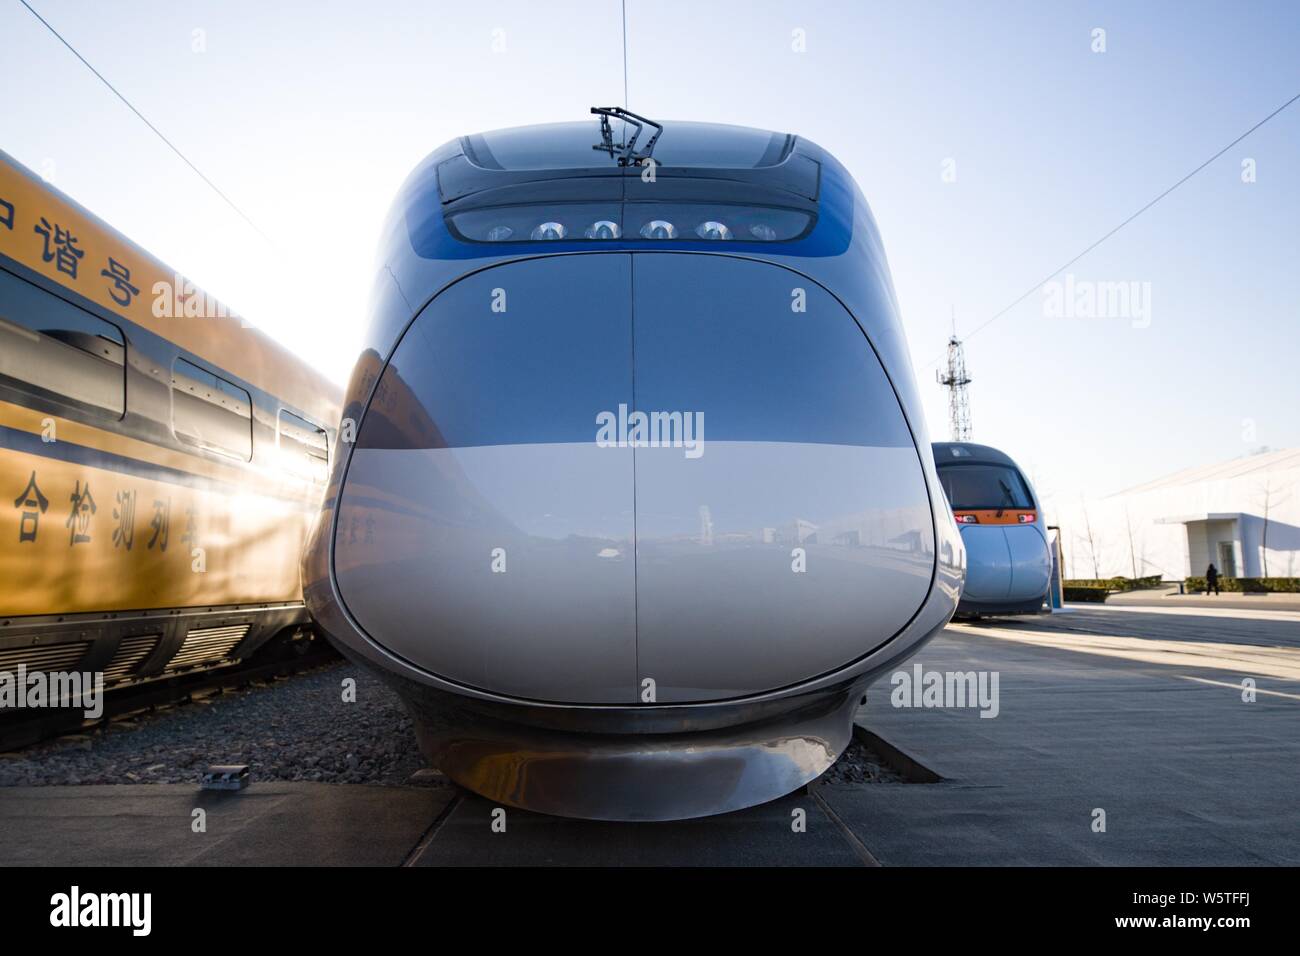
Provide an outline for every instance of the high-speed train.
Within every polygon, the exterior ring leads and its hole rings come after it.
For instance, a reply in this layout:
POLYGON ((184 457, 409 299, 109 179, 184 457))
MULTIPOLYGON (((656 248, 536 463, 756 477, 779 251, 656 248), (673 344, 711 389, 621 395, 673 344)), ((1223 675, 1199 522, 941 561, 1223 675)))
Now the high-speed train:
POLYGON ((508 129, 455 139, 422 161, 399 192, 385 230, 365 347, 345 395, 341 449, 304 561, 304 594, 313 616, 346 655, 381 672, 408 702, 425 755, 456 782, 497 802, 562 816, 622 820, 676 819, 718 813, 774 799, 821 775, 850 742, 852 716, 871 680, 915 651, 953 616, 963 578, 964 548, 936 476, 881 241, 866 204, 847 171, 827 152, 795 135, 704 123, 650 123, 612 107, 589 121, 508 129))
POLYGON ((1051 573, 1051 553, 1043 525, 1042 512, 1032 486, 1011 457, 992 447, 970 443, 934 443, 933 450, 939 478, 959 526, 967 555, 967 574, 958 612, 960 616, 1038 614, 1047 598, 1051 573))
POLYGON ((339 388, 6 154, 0 157, 0 516, 0 673, 102 673, 106 687, 227 665, 310 626, 301 596, 300 554, 325 489, 332 435, 339 415, 339 388))

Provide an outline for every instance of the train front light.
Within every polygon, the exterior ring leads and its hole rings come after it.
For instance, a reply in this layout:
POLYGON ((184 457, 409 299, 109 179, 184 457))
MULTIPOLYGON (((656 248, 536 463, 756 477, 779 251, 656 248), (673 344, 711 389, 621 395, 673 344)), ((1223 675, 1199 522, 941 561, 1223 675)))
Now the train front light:
POLYGON ((622 205, 613 202, 498 205, 462 209, 448 215, 445 220, 452 234, 463 241, 496 243, 526 241, 618 241, 628 238, 648 240, 693 241, 702 240, 788 242, 804 237, 813 227, 814 217, 806 211, 739 204, 637 201, 622 205), (676 223, 693 223, 679 228, 676 223))
POLYGON ((554 240, 563 239, 566 234, 566 229, 562 223, 551 221, 539 224, 531 233, 531 239, 536 240, 554 240))
POLYGON ((673 239, 677 237, 677 230, 671 222, 664 220, 656 219, 648 222, 641 228, 640 235, 647 239, 673 239))
POLYGON ((591 224, 584 232, 585 239, 620 239, 621 231, 618 223, 608 220, 601 220, 591 224))
POLYGON ((701 222, 696 228, 696 234, 704 239, 713 240, 729 240, 733 238, 732 232, 724 223, 713 220, 701 222))

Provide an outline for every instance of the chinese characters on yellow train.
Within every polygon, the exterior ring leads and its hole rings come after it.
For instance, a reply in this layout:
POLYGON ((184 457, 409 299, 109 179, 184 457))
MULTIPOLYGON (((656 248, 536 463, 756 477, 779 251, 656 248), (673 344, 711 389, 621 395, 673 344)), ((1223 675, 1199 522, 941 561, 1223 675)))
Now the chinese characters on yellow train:
POLYGON ((114 547, 124 546, 127 551, 132 549, 134 541, 134 522, 136 491, 117 491, 115 498, 116 504, 113 510, 114 525, 112 535, 114 547))
POLYGON ((78 479, 76 487, 71 495, 71 509, 65 525, 70 529, 70 546, 91 541, 90 524, 93 516, 98 509, 90 490, 90 484, 87 479, 84 492, 78 479))
POLYGON ((182 542, 192 549, 198 548, 197 517, 195 507, 192 505, 186 508, 187 519, 185 531, 182 537, 182 542))
POLYGON ((129 306, 133 297, 139 294, 139 289, 130 284, 130 270, 110 256, 108 260, 108 268, 101 271, 100 275, 109 278, 113 284, 108 291, 113 300, 123 307, 129 306))
MULTIPOLYGON (((33 229, 34 234, 40 237, 42 262, 53 263, 58 272, 65 274, 75 281, 79 281, 79 269, 86 252, 79 247, 79 241, 70 228, 56 222, 52 222, 45 216, 41 216, 33 229)), ((107 290, 114 302, 123 307, 129 306, 135 296, 139 295, 140 289, 131 283, 131 269, 110 255, 98 275, 108 280, 107 290)), ((0 198, 0 227, 13 232, 15 227, 15 205, 4 198, 0 198)))
MULTIPOLYGON (((69 532, 68 547, 91 543, 96 530, 95 521, 99 508, 91 489, 90 482, 78 480, 69 496, 69 507, 64 526, 69 532)), ((39 487, 37 472, 32 470, 25 487, 14 500, 14 507, 19 513, 18 543, 37 543, 40 530, 40 519, 50 508, 50 500, 39 487)), ((137 489, 117 489, 113 498, 111 540, 114 549, 132 550, 135 541, 137 489)), ((169 541, 171 497, 152 499, 153 514, 147 526, 149 535, 145 542, 146 549, 166 552, 169 541)), ((186 509, 187 521, 186 530, 182 540, 192 547, 197 546, 197 511, 192 505, 186 509)))
MULTIPOLYGON (((154 514, 149 525, 152 533, 147 543, 147 548, 152 549, 158 544, 160 551, 166 551, 169 537, 169 526, 171 498, 153 500, 154 514)), ((192 508, 188 510, 192 513, 192 508)))
POLYGON ((19 543, 36 540, 40 516, 48 510, 49 501, 36 484, 36 474, 33 470, 25 488, 15 500, 15 508, 22 509, 19 530, 19 543))

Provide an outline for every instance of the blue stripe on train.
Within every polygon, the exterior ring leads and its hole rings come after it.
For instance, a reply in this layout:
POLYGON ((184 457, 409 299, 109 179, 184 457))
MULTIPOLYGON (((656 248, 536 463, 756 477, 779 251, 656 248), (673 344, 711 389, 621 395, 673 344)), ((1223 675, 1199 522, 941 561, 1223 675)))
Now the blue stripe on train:
MULTIPOLYGON (((44 458, 123 473, 146 479, 178 484, 202 490, 214 490, 227 489, 233 492, 249 492, 248 485, 197 475, 183 470, 113 453, 66 441, 45 442, 39 435, 0 424, 0 447, 44 458)), ((292 503, 299 510, 315 510, 314 503, 271 491, 255 489, 258 494, 292 503)))

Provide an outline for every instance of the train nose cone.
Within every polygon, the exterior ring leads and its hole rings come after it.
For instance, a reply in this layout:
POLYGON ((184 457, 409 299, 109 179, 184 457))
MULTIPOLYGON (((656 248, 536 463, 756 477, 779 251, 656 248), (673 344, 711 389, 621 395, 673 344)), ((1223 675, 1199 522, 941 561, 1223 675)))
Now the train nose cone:
POLYGON ((1023 602, 1042 596, 1047 591, 1050 572, 1050 556, 1044 535, 1035 525, 967 525, 962 528, 962 537, 968 551, 970 568, 964 591, 972 600, 1023 602))
POLYGON ((594 418, 598 410, 630 403, 631 328, 626 318, 630 268, 627 256, 574 256, 519 262, 467 277, 438 295, 406 331, 362 420, 340 500, 334 547, 339 594, 361 627, 384 648, 431 673, 455 682, 514 697, 579 703, 630 702, 635 699, 635 606, 633 536, 633 450, 596 446, 594 418))
POLYGON ((654 678, 659 701, 695 701, 742 696, 785 686, 834 670, 879 646, 908 622, 928 593, 934 562, 933 521, 918 454, 892 388, 874 352, 851 315, 826 291, 795 273, 765 263, 712 256, 648 255, 636 257, 634 310, 635 388, 638 409, 702 412, 704 443, 698 458, 669 447, 637 449, 636 463, 638 667, 642 678, 654 678))
POLYGON ((550 257, 495 266, 458 282, 431 301, 404 336, 362 422, 340 499, 333 549, 339 594, 360 626, 385 649, 447 680, 514 697, 573 703, 670 703, 732 698, 785 687, 839 668, 878 647, 906 624, 928 594, 934 567, 934 523, 918 454, 886 374, 852 316, 831 295, 795 273, 770 264, 713 255, 615 253, 550 257))

